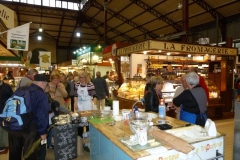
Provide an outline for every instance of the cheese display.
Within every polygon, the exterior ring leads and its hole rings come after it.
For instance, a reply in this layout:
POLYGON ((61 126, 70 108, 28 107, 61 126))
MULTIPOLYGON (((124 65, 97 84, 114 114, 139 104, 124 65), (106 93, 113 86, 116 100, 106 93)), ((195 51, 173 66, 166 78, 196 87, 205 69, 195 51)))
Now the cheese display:
POLYGON ((119 89, 118 90, 118 96, 124 98, 135 100, 139 100, 144 97, 144 91, 145 85, 145 81, 128 81, 130 82, 123 83, 119 89))

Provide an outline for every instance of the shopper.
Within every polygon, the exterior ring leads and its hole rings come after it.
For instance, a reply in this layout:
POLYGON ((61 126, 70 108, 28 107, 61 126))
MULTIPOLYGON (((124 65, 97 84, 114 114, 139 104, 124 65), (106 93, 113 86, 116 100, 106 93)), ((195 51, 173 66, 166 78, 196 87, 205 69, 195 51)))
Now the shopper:
POLYGON ((8 71, 8 73, 6 75, 6 79, 9 80, 14 80, 13 73, 13 71, 8 71))
POLYGON ((145 101, 145 111, 148 112, 157 112, 158 114, 158 109, 160 102, 160 101, 162 98, 163 97, 159 96, 159 92, 162 90, 163 86, 163 78, 160 76, 152 76, 150 82, 151 86, 147 93, 144 97, 145 101))
POLYGON ((144 91, 144 95, 146 95, 146 94, 151 87, 151 82, 150 84, 151 77, 154 75, 152 73, 148 73, 146 76, 145 81, 146 79, 146 83, 144 91))
POLYGON ((102 72, 98 71, 96 73, 96 78, 92 81, 95 87, 97 98, 97 102, 96 100, 97 105, 97 109, 98 109, 102 110, 105 106, 105 98, 109 98, 109 92, 107 84, 105 79, 101 77, 101 73, 102 72))
MULTIPOLYGON (((9 98, 12 96, 13 92, 13 91, 10 85, 6 83, 4 83, 3 78, 4 77, 0 76, 0 113, 2 113, 5 105, 5 103, 8 99, 9 98)), ((0 153, 4 151, 5 151, 5 150, 8 145, 8 135, 7 135, 8 133, 0 127, 0 153)))
POLYGON ((190 69, 189 67, 189 72, 193 72, 197 73, 199 77, 199 84, 204 90, 207 96, 207 100, 209 101, 209 90, 207 86, 203 77, 199 74, 198 74, 197 69, 196 67, 191 67, 190 69))
POLYGON ((65 103, 64 98, 68 96, 68 94, 66 90, 64 85, 60 82, 60 73, 56 71, 55 71, 53 72, 52 72, 50 76, 50 80, 51 82, 49 83, 50 89, 51 90, 55 92, 55 100, 59 102, 61 106, 64 106, 65 108, 65 103))
POLYGON ((38 71, 35 69, 30 69, 27 73, 27 75, 18 82, 16 89, 18 89, 18 88, 23 86, 27 86, 33 83, 34 77, 37 73, 38 75, 38 71))
POLYGON ((109 77, 109 70, 108 72, 107 70, 106 75, 105 75, 101 78, 108 79, 109 77))
MULTIPOLYGON (((186 80, 186 74, 184 74, 182 75, 180 80, 182 85, 177 88, 174 94, 173 98, 174 98, 181 94, 184 90, 188 89, 187 83, 186 80)), ((176 119, 180 119, 180 107, 175 107, 176 117, 176 119)))
POLYGON ((186 75, 186 79, 187 85, 189 89, 188 90, 184 90, 181 94, 173 99, 173 104, 180 107, 181 106, 180 116, 180 120, 182 120, 190 123, 195 124, 202 126, 204 126, 207 118, 206 111, 207 113, 207 97, 206 93, 203 88, 199 85, 199 78, 198 74, 194 72, 191 72, 186 75))
MULTIPOLYGON (((8 131, 9 141, 9 160, 20 160, 22 157, 32 146, 35 141, 40 138, 44 141, 46 141, 47 130, 48 124, 48 112, 49 114, 48 100, 47 96, 44 92, 48 85, 48 81, 49 81, 45 76, 40 74, 36 74, 34 77, 34 83, 29 86, 28 86, 24 88, 28 90, 32 90, 30 99, 31 105, 31 110, 34 114, 34 117, 32 122, 24 129, 20 131, 8 131)), ((44 153, 40 153, 38 154, 37 150, 30 155, 29 159, 40 159, 39 155, 45 155, 44 153)))
POLYGON ((75 87, 74 77, 72 73, 69 73, 68 78, 68 82, 70 86, 70 91, 69 95, 70 99, 71 103, 70 101, 71 105, 71 111, 75 112, 74 111, 74 85, 75 87))
POLYGON ((70 97, 71 87, 66 78, 66 75, 64 73, 60 73, 60 81, 64 86, 67 93, 67 95, 68 96, 64 97, 65 105, 65 107, 68 109, 72 108, 70 106, 71 102, 70 101, 70 97))

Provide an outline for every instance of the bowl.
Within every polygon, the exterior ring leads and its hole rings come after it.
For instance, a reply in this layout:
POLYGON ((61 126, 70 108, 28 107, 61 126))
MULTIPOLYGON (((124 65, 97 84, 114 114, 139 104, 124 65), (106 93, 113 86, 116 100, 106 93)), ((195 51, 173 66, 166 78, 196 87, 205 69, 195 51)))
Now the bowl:
POLYGON ((137 113, 131 112, 130 114, 130 118, 128 119, 133 120, 143 120, 147 121, 148 117, 148 114, 145 112, 135 112, 137 113))
POLYGON ((97 110, 93 112, 93 117, 96 118, 111 118, 112 116, 112 111, 110 110, 97 110))
POLYGON ((149 122, 146 120, 131 120, 130 122, 129 120, 129 124, 128 122, 131 131, 134 133, 136 133, 140 128, 143 129, 145 128, 146 129, 150 126, 150 122, 149 122))

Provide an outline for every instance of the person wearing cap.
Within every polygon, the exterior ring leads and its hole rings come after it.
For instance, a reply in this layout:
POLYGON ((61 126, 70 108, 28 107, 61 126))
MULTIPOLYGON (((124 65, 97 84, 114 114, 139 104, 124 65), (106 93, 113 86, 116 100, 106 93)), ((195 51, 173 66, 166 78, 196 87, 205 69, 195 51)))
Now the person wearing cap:
POLYGON ((38 75, 38 71, 35 69, 30 69, 27 73, 27 75, 20 80, 17 85, 16 89, 18 89, 18 88, 23 86, 27 86, 33 83, 34 77, 37 73, 38 75))
MULTIPOLYGON (((30 91, 30 96, 31 107, 30 112, 33 112, 34 114, 32 122, 24 129, 20 131, 8 131, 9 141, 9 160, 12 160, 21 159, 22 157, 32 146, 35 141, 40 138, 44 141, 46 141, 48 125, 49 124, 48 119, 49 108, 47 95, 44 91, 47 87, 49 82, 48 78, 41 74, 37 74, 34 76, 34 80, 32 84, 23 88, 30 91)), ((43 152, 43 154, 38 153, 38 149, 37 149, 30 155, 29 159, 43 159, 41 155, 45 156, 43 152)))

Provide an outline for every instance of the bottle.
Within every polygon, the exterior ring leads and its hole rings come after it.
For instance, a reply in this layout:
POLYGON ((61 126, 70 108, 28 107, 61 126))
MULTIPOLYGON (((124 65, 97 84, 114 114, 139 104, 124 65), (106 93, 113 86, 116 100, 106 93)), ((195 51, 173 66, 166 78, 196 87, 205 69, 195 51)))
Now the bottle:
POLYGON ((166 118, 166 109, 162 98, 159 105, 159 113, 158 111, 159 115, 159 118, 164 119, 166 118))
POLYGON ((134 111, 135 114, 138 113, 138 108, 139 107, 135 106, 134 111))

